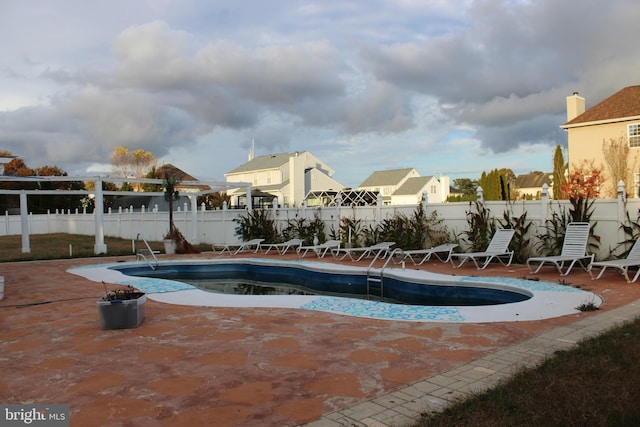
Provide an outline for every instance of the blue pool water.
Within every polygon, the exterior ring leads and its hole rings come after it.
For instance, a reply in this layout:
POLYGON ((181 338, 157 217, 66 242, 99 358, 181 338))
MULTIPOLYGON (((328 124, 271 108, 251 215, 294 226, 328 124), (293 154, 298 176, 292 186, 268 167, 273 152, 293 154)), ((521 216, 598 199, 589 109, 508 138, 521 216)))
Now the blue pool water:
POLYGON ((146 266, 124 266, 116 269, 129 276, 165 279, 184 282, 210 292, 258 295, 325 295, 367 299, 400 304, 438 306, 475 306, 507 304, 526 300, 530 298, 531 294, 510 289, 445 283, 421 283, 390 277, 384 277, 382 283, 375 281, 367 281, 367 274, 359 274, 318 271, 287 265, 270 265, 235 262, 231 263, 159 265, 155 271, 146 266))

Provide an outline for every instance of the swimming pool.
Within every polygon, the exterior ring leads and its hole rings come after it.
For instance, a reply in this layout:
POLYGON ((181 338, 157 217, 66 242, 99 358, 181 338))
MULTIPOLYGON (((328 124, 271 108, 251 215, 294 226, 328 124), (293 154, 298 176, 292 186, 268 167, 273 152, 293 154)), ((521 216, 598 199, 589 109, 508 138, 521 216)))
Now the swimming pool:
MULTIPOLYGON (((331 296, 305 295, 235 295, 206 292, 188 284, 174 280, 154 277, 139 277, 128 275, 127 271, 151 270, 145 262, 122 262, 73 268, 68 271, 97 282, 103 281, 133 286, 147 293, 149 299, 167 303, 215 307, 265 307, 316 310, 345 315, 391 320, 449 322, 488 322, 536 320, 578 313, 576 306, 589 302, 599 305, 602 301, 597 295, 575 288, 554 283, 495 277, 452 276, 415 269, 389 268, 384 271, 385 285, 392 280, 417 286, 434 283, 445 287, 486 289, 528 296, 523 301, 493 305, 476 305, 472 306, 452 305, 435 306, 392 304, 378 301, 331 296)), ((346 277, 364 276, 366 281, 366 267, 298 260, 293 261, 261 258, 169 260, 160 262, 161 270, 171 271, 207 269, 212 265, 224 265, 236 268, 243 265, 258 269, 272 268, 297 270, 296 274, 321 275, 334 275, 346 277)))
POLYGON ((520 302, 531 297, 532 293, 516 288, 498 287, 485 285, 440 283, 401 279, 393 276, 393 270, 387 269, 381 278, 378 270, 369 275, 360 271, 350 273, 326 272, 303 264, 299 266, 266 264, 248 261, 244 262, 173 265, 160 265, 153 271, 147 266, 130 266, 118 268, 124 275, 174 280, 190 284, 200 289, 211 292, 240 295, 318 295, 365 299, 400 304, 438 306, 462 306, 493 305, 520 302))

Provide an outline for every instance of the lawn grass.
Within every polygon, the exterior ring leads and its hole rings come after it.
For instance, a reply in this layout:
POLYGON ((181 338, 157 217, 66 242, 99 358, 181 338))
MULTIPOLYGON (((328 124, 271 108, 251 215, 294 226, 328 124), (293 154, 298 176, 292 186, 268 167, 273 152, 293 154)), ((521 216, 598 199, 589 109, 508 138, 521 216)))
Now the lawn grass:
MULTIPOLYGON (((20 235, 0 236, 0 262, 58 259, 94 257, 95 236, 89 236, 59 233, 53 233, 44 235, 31 235, 29 239, 30 253, 22 253, 22 239, 20 235)), ((99 256, 113 256, 134 255, 132 244, 132 240, 112 237, 105 237, 108 254, 99 256)), ((164 252, 163 242, 149 242, 152 249, 164 252)), ((209 245, 201 245, 196 247, 201 251, 212 250, 209 245)))
POLYGON ((631 322, 600 335, 583 341, 573 349, 558 352, 537 368, 521 371, 504 383, 452 406, 440 413, 425 416, 415 427, 455 426, 640 426, 640 317, 631 322))

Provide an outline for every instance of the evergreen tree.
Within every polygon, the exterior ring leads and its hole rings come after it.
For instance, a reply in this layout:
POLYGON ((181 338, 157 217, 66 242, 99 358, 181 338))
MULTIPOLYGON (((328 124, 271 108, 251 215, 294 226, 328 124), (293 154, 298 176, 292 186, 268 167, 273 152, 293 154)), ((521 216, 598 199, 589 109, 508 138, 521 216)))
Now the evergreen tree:
POLYGON ((553 172, 553 200, 562 200, 567 199, 566 188, 566 182, 567 182, 565 173, 566 167, 561 146, 557 144, 555 151, 553 159, 553 163, 554 167, 553 172))

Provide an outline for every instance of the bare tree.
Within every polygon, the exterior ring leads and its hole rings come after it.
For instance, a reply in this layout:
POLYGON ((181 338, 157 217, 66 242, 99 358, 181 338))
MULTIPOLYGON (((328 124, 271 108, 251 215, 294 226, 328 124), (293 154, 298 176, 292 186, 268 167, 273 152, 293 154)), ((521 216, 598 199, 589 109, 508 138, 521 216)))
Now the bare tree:
POLYGON ((607 182, 606 193, 608 197, 615 197, 617 193, 617 184, 620 180, 624 181, 629 191, 633 186, 633 174, 636 168, 637 158, 637 154, 632 155, 630 149, 627 138, 621 135, 618 139, 610 138, 608 142, 604 139, 602 147, 604 160, 608 167, 610 178, 607 182))

